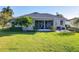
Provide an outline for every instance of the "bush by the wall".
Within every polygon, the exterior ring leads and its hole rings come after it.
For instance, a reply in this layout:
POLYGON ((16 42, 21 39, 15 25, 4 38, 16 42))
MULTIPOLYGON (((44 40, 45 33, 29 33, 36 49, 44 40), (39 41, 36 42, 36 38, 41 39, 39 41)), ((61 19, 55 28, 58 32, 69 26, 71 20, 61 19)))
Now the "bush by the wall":
POLYGON ((79 28, 70 27, 68 30, 74 32, 79 32, 79 28))
POLYGON ((52 26, 49 28, 53 31, 57 30, 56 29, 56 27, 52 26))

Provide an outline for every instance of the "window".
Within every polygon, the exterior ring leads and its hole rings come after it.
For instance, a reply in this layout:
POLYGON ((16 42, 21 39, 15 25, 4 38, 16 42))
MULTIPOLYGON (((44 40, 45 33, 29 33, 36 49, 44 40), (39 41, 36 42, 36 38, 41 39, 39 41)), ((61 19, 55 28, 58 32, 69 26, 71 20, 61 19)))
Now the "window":
POLYGON ((63 21, 61 19, 60 24, 61 25, 63 25, 63 21))

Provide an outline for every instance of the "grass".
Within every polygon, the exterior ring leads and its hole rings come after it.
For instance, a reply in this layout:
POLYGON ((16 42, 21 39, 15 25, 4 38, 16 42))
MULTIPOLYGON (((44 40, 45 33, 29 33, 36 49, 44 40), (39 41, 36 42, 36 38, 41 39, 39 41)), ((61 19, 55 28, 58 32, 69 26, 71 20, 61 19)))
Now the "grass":
POLYGON ((21 32, 0 32, 0 51, 3 52, 1 51, 6 52, 17 52, 15 51, 20 52, 18 51, 22 52, 26 52, 24 51, 29 52, 52 52, 50 51, 55 52, 79 52, 79 33, 63 33, 49 32, 23 32, 25 33, 21 32))

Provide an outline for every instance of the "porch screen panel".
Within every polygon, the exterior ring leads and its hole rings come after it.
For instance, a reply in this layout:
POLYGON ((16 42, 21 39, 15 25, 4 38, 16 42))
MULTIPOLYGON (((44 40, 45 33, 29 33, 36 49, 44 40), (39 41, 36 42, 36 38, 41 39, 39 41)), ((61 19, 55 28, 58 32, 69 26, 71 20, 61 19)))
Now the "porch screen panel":
POLYGON ((45 29, 50 29, 51 26, 53 26, 53 21, 45 21, 45 29))
POLYGON ((38 29, 44 29, 44 21, 37 21, 39 20, 35 21, 35 28, 38 29))

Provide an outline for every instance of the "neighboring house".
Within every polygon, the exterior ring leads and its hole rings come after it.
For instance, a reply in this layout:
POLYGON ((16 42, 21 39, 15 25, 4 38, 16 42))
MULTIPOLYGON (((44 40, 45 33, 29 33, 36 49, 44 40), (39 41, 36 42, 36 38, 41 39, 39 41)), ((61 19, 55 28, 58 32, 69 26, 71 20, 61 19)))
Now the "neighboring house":
POLYGON ((79 28, 79 23, 76 23, 76 22, 79 18, 75 17, 75 18, 70 19, 70 26, 75 28, 79 28))
POLYGON ((70 20, 66 20, 66 23, 65 24, 70 26, 71 24, 70 20))
POLYGON ((66 20, 65 26, 66 24, 66 29, 70 28, 71 24, 70 20, 68 20, 70 19, 66 20))
POLYGON ((55 30, 59 28, 59 27, 63 29, 65 29, 65 23, 67 19, 63 17, 56 15, 54 15, 46 13, 41 13, 35 12, 33 13, 32 13, 24 15, 22 16, 28 16, 32 17, 33 21, 32 25, 28 27, 23 27, 23 30, 26 30, 24 31, 29 30, 34 30, 34 28, 38 30, 36 31, 51 31, 50 27, 54 27, 55 30))

